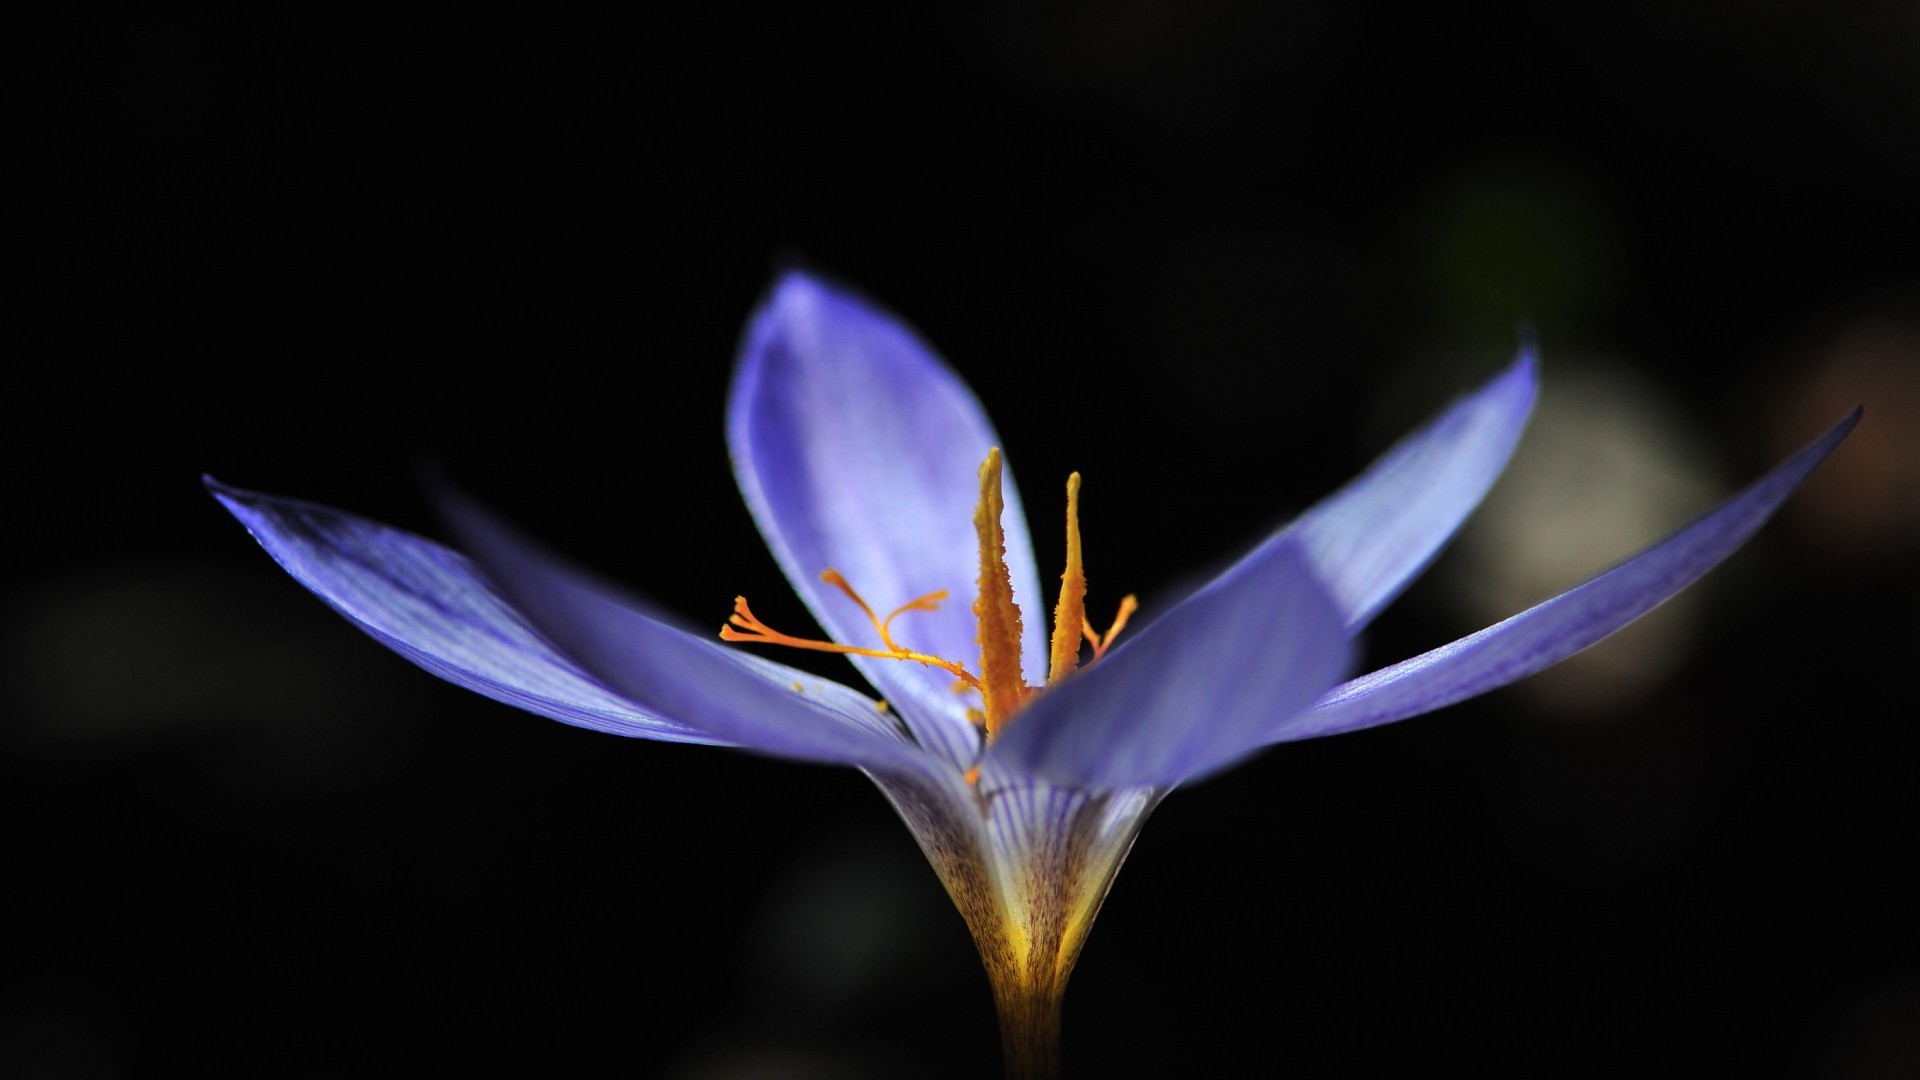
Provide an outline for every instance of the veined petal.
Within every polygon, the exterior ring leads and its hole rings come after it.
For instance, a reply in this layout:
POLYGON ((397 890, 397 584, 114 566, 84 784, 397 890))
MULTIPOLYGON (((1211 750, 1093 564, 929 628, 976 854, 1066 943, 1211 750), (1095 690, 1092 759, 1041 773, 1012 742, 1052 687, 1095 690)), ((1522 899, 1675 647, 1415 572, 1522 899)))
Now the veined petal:
POLYGON ((435 492, 437 502, 477 565, 534 629, 600 681, 637 705, 739 746, 782 757, 893 770, 926 770, 935 760, 911 743, 875 701, 843 686, 667 625, 642 613, 639 604, 546 553, 471 499, 445 489, 435 492))
MULTIPOLYGON (((894 634, 901 646, 973 666, 979 654, 971 605, 980 562, 971 518, 980 493, 977 470, 998 439, 972 393, 909 328, 863 299, 817 278, 797 272, 781 276, 747 328, 730 397, 728 435, 736 474, 748 504, 779 563, 822 627, 837 641, 871 648, 881 645, 863 613, 818 575, 834 567, 880 612, 942 589, 949 594, 937 611, 913 611, 896 622, 894 634)), ((915 664, 856 657, 852 660, 914 727, 915 736, 956 762, 970 762, 979 744, 945 673, 915 664)), ((1043 603, 1026 523, 1009 473, 1003 525, 1015 599, 1026 613, 1023 651, 1030 683, 1044 682, 1043 603)))
POLYGON ((1013 936, 1019 965, 1028 984, 1065 983, 1110 886, 1145 820, 1166 791, 1146 788, 1091 791, 1077 787, 1057 786, 1028 777, 1000 787, 989 769, 980 779, 987 797, 986 828, 994 864, 992 876, 1017 931, 1013 936))
POLYGON ((464 556, 431 541, 367 519, 317 505, 236 489, 206 478, 207 487, 291 575, 368 634, 431 673, 502 702, 570 724, 623 735, 675 742, 726 744, 728 740, 650 712, 616 695, 542 640, 464 556))
POLYGON ((1678 592, 1739 548, 1855 426, 1861 412, 1857 409, 1832 430, 1713 511, 1661 543, 1596 578, 1498 624, 1417 657, 1348 682, 1327 695, 1310 712, 1275 725, 1270 737, 1275 741, 1288 741, 1354 730, 1419 715, 1500 687, 1543 669, 1599 641, 1678 592))
POLYGON ((1529 344, 1508 369, 1402 441, 1341 490, 1312 507, 1292 525, 1315 569, 1337 600, 1350 630, 1363 627, 1427 566, 1481 500, 1504 469, 1526 425, 1537 391, 1537 360, 1529 344))
POLYGON ((1090 926, 1142 823, 1166 792, 1145 788, 1099 791, 1056 786, 988 758, 975 785, 967 783, 960 772, 908 778, 869 772, 914 834, 971 929, 995 982, 1037 988, 1064 983, 1090 926))
POLYGON ((1037 696, 1007 727, 988 753, 1063 784, 1099 789, 1172 786, 1225 767, 1266 743, 1274 722, 1305 710, 1350 668, 1351 648, 1338 608, 1320 584, 1292 535, 1282 532, 1097 663, 1037 696))

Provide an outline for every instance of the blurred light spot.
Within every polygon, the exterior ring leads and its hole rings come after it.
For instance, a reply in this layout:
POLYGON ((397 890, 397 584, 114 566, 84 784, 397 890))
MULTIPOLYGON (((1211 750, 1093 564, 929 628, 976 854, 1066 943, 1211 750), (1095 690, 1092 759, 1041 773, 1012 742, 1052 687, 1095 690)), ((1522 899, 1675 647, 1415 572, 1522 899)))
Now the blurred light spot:
POLYGON ((1866 409, 1860 426, 1785 509, 1799 539, 1837 557, 1831 568, 1860 571, 1886 559, 1913 562, 1920 557, 1920 315, 1868 314, 1851 319, 1788 364, 1783 387, 1770 392, 1769 443, 1777 456, 1798 448, 1858 404, 1866 409))
MULTIPOLYGON (((1503 619, 1588 579, 1671 533, 1710 507, 1722 491, 1705 464, 1705 455, 1671 404, 1654 388, 1606 364, 1550 355, 1538 408, 1508 470, 1462 532, 1458 559, 1450 561, 1452 593, 1465 616, 1478 626, 1503 619)), ((1622 709, 1661 683, 1686 662, 1695 635, 1700 599, 1690 589, 1599 645, 1519 684, 1551 717, 1603 718, 1622 709)))

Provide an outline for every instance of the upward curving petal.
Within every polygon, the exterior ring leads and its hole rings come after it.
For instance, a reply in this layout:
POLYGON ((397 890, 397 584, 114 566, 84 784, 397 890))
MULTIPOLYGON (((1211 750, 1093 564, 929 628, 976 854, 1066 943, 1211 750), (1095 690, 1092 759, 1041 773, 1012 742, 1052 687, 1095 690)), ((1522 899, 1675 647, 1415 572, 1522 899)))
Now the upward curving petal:
POLYGON ((1349 670, 1352 650, 1339 613, 1290 535, 1282 532, 1097 663, 1039 694, 1005 729, 989 751, 989 758, 1022 766, 1060 784, 1095 789, 1172 786, 1221 769, 1269 742, 1268 733, 1277 720, 1298 715, 1349 670))
POLYGON ((1678 592, 1739 548, 1855 426, 1861 412, 1857 409, 1833 429, 1719 507, 1665 541, 1584 584, 1491 627, 1420 656, 1355 679, 1333 690, 1307 713, 1275 725, 1270 736, 1273 741, 1289 741, 1349 731, 1419 715, 1500 687, 1543 669, 1599 641, 1678 592))
POLYGON ((1359 477, 1303 514, 1291 527, 1342 610, 1350 630, 1363 627, 1430 563, 1502 473, 1523 431, 1537 393, 1537 358, 1529 344, 1509 368, 1392 448, 1359 477))
MULTIPOLYGON (((867 618, 839 592, 818 579, 823 569, 836 568, 881 613, 939 589, 949 595, 936 611, 915 611, 894 623, 899 645, 974 666, 979 653, 970 605, 980 562, 971 517, 980 494, 977 470, 998 439, 972 393, 909 328, 853 293, 802 272, 781 276, 751 321, 744 338, 729 403, 728 436, 736 474, 747 503, 781 566, 820 624, 839 642, 880 647, 867 618)), ((917 738, 957 762, 970 762, 979 746, 947 674, 915 664, 854 657, 854 663, 912 724, 917 738)), ((1003 526, 1016 603, 1028 614, 1023 641, 1030 683, 1045 681, 1041 598, 1026 522, 1009 475, 1003 526)))
POLYGON ((467 497, 449 489, 435 491, 437 503, 484 574, 538 632, 592 676, 638 706, 744 748, 783 757, 893 771, 927 771, 935 760, 907 739, 874 701, 845 687, 679 629, 644 614, 641 605, 559 561, 467 497))
POLYGON ((643 709, 608 689, 542 640, 464 556, 426 539, 367 519, 317 505, 245 491, 205 479, 210 491, 290 574, 369 635, 431 673, 505 703, 570 724, 623 735, 666 741, 727 745, 727 740, 643 709))

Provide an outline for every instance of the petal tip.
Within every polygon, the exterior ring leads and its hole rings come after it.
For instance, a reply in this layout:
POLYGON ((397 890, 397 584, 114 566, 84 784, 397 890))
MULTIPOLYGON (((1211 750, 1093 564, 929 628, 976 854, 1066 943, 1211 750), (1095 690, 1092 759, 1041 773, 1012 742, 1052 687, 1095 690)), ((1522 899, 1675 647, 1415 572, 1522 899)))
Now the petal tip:
POLYGON ((821 304, 852 303, 864 308, 871 308, 873 304, 864 300, 856 290, 823 272, 799 262, 778 268, 755 312, 755 322, 768 317, 798 317, 817 311, 821 304))
POLYGON ((1538 343, 1531 332, 1524 332, 1514 360, 1493 382, 1515 394, 1523 394, 1530 398, 1537 394, 1540 375, 1540 353, 1538 343))
POLYGON ((203 486, 219 503, 231 513, 238 515, 259 498, 256 493, 223 483, 210 474, 202 474, 200 478, 203 486))
POLYGON ((1794 481, 1795 486, 1822 463, 1847 439, 1863 418, 1864 405, 1856 405, 1853 409, 1819 437, 1800 451, 1793 459, 1803 462, 1800 478, 1794 481))

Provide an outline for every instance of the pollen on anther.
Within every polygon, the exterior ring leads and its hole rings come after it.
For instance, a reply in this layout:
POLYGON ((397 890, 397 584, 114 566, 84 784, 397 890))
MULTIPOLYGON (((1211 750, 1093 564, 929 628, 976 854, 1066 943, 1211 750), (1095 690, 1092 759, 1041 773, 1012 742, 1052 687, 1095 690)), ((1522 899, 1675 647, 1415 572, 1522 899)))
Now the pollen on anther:
POLYGON ((1014 602, 1002 520, 1004 508, 1002 455, 993 447, 979 469, 980 499, 973 515, 979 554, 978 594, 973 607, 978 629, 977 639, 981 652, 979 681, 985 712, 985 725, 989 738, 1023 703, 1028 691, 1022 672, 1021 655, 1022 622, 1020 609, 1014 602))
POLYGON ((1055 609, 1048 679, 1051 684, 1071 674, 1077 665, 1079 648, 1086 628, 1084 602, 1087 589, 1078 517, 1078 499, 1081 482, 1079 472, 1069 475, 1067 483, 1066 524, 1066 565, 1063 572, 1058 602, 1055 609))

